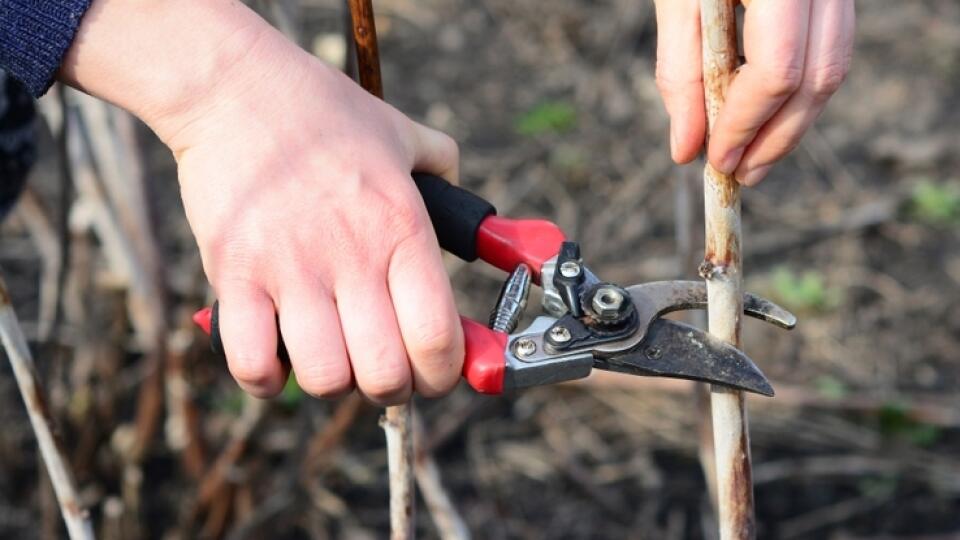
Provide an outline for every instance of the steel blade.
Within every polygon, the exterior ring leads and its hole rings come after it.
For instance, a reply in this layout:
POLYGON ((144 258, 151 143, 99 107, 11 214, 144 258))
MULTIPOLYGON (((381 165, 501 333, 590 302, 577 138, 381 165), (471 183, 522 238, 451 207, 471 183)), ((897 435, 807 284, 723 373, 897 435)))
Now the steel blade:
POLYGON ((595 368, 641 376, 654 376, 687 379, 723 385, 767 396, 774 396, 774 391, 768 380, 750 358, 734 347, 694 327, 671 320, 657 319, 650 326, 645 338, 639 347, 628 353, 614 355, 608 358, 596 358, 594 364, 595 368))
MULTIPOLYGON (((704 281, 695 281, 677 280, 667 281, 651 282, 628 287, 628 291, 637 296, 642 293, 642 299, 648 300, 650 306, 649 310, 658 316, 673 311, 695 309, 707 309, 707 291, 704 281)), ((787 310, 767 299, 750 293, 744 293, 744 313, 751 317, 756 318, 786 329, 793 329, 798 321, 795 316, 787 310)))

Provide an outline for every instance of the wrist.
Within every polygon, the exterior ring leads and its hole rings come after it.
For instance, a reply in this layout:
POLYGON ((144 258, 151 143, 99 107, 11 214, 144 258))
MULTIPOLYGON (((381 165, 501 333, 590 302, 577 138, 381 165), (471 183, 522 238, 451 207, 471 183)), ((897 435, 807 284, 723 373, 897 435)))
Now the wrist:
POLYGON ((162 2, 149 2, 121 0, 96 0, 82 23, 76 40, 68 53, 60 72, 61 80, 129 111, 146 122, 167 145, 183 129, 244 89, 253 81, 275 76, 277 71, 288 69, 283 60, 306 54, 288 41, 246 6, 233 0, 166 0, 162 2))

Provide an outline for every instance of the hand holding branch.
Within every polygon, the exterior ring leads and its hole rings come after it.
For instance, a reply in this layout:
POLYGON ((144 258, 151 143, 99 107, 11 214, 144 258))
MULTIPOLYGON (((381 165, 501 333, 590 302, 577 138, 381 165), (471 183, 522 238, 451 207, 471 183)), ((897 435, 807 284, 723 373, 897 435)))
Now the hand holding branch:
MULTIPOLYGON (((751 186, 761 181, 775 163, 798 145, 803 135, 821 113, 830 97, 840 86, 850 67, 854 34, 854 0, 743 0, 745 11, 743 30, 743 47, 746 60, 729 86, 725 102, 710 136, 707 154, 710 164, 722 174, 733 174, 740 184, 751 186)), ((672 158, 679 163, 691 162, 701 150, 707 133, 702 69, 699 2, 695 0, 656 0, 658 31, 657 82, 671 120, 670 135, 672 158)))

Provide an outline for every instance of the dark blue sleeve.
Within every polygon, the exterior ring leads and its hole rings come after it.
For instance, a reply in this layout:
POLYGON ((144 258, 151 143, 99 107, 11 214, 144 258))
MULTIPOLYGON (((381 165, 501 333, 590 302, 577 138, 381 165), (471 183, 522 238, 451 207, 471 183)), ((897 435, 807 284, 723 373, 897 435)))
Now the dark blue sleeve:
POLYGON ((37 124, 34 120, 35 110, 33 100, 21 85, 0 71, 0 221, 4 218, 12 208, 24 186, 30 169, 37 157, 36 146, 36 138, 37 124))
POLYGON ((93 0, 0 0, 0 68, 22 83, 32 95, 39 97, 49 88, 66 52, 73 40, 82 17, 93 0))

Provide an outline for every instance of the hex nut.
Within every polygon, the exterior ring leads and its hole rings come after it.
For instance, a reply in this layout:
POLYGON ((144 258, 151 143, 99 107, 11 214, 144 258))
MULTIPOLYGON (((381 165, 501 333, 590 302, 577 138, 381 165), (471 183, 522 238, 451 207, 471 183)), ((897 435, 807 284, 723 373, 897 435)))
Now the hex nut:
POLYGON ((607 287, 600 287, 594 294, 592 300, 592 309, 601 320, 614 320, 619 317, 624 301, 623 293, 613 288, 607 287))

